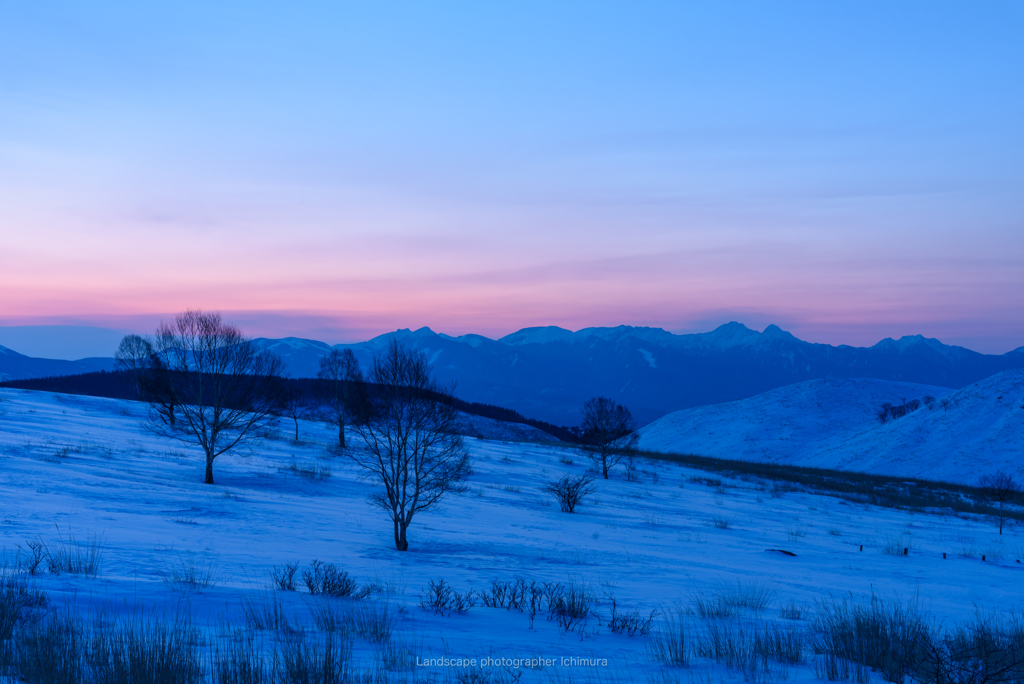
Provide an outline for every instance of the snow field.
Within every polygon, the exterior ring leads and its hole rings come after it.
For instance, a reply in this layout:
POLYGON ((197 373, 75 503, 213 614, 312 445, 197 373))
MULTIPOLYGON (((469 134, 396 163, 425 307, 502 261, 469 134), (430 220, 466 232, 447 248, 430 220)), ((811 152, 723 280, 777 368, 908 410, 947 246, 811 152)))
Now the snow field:
MULTIPOLYGON (((546 661, 543 667, 524 670, 520 681, 661 681, 660 677, 731 679, 742 675, 708 659, 696 657, 688 670, 670 670, 651 658, 648 638, 611 633, 607 626, 613 596, 619 611, 659 612, 655 629, 682 610, 682 619, 700 626, 700 606, 722 601, 734 603, 734 619, 805 629, 821 600, 912 599, 938 621, 954 624, 981 610, 1003 617, 1019 608, 1024 534, 1013 524, 1000 539, 993 522, 876 508, 798 491, 772 496, 770 483, 734 479, 661 461, 641 461, 636 482, 626 482, 618 471, 572 514, 563 514, 543 486, 564 474, 584 473, 586 461, 566 448, 469 439, 474 471, 467 491, 413 520, 408 553, 394 551, 389 520, 366 502, 372 485, 330 448, 331 431, 315 423, 301 423, 301 442, 292 442, 289 421, 248 453, 221 456, 215 464, 216 486, 202 485, 203 461, 200 450, 153 436, 144 429, 145 407, 136 403, 0 389, 0 542, 9 570, 29 554, 28 542, 42 540, 53 549, 88 548, 90 539, 103 540, 98 576, 41 573, 30 580, 56 604, 87 612, 171 615, 184 609, 214 645, 253 634, 264 649, 295 638, 318 639, 317 610, 387 613, 395 624, 387 644, 360 636, 353 641, 353 658, 368 667, 391 663, 393 679, 460 681, 457 667, 416 667, 415 659, 521 658, 546 661), (546 617, 476 605, 464 614, 439 615, 419 607, 429 581, 440 578, 460 592, 487 590, 495 579, 586 585, 596 600, 585 626, 566 633, 546 617), (314 559, 334 563, 362 585, 377 584, 381 591, 368 599, 325 599, 272 588, 271 570, 297 561, 306 570, 314 559), (255 614, 276 608, 288 621, 289 629, 250 630, 255 614), (765 599, 755 610, 740 597, 753 593, 765 599)), ((816 679, 809 654, 804 663, 778 670, 773 677, 809 681, 816 679)), ((513 671, 497 667, 493 675, 512 682, 513 671)))
POLYGON ((979 477, 1000 470, 1024 480, 1024 370, 1004 371, 956 391, 938 387, 869 379, 829 378, 784 386, 744 400, 689 409, 669 414, 639 430, 641 450, 697 455, 911 477, 975 485, 979 477), (884 402, 895 404, 928 396, 936 397, 936 402, 881 425, 876 414, 884 402))

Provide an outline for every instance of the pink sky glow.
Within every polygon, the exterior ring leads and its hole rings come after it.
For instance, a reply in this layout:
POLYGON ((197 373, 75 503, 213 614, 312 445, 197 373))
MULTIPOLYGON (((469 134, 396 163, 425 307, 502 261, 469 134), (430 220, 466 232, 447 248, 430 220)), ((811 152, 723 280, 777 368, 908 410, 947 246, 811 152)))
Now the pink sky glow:
POLYGON ((1024 56, 1020 3, 962 6, 821 3, 785 11, 756 1, 725 5, 472 4, 464 8, 317 5, 316 11, 263 3, 193 3, 187 0, 169 5, 14 3, 0 24, 0 326, 77 323, 148 332, 158 320, 190 307, 223 311, 253 335, 355 341, 403 327, 499 336, 527 326, 658 326, 674 332, 702 332, 734 319, 759 330, 771 322, 808 341, 868 345, 888 336, 921 334, 995 354, 1024 345, 1024 89, 1014 88, 1024 56))

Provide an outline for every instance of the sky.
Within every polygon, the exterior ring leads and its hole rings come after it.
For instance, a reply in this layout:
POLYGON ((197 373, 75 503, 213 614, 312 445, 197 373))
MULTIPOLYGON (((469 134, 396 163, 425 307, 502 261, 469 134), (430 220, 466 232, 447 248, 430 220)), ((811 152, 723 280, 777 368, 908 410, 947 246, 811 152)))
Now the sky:
POLYGON ((40 2, 0 0, 0 326, 70 325, 143 332, 187 307, 221 311, 251 335, 352 342, 402 327, 499 336, 527 326, 645 325, 697 333, 734 319, 759 330, 771 322, 808 341, 868 346, 885 337, 919 334, 995 354, 1024 345, 1024 6, 1017 2, 964 3, 928 2, 464 2, 40 2))

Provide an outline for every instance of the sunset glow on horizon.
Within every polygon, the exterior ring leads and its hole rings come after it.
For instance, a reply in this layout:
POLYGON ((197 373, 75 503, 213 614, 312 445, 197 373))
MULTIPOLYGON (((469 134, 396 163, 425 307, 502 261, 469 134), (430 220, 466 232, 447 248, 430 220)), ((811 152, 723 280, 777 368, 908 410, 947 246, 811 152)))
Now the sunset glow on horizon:
POLYGON ((1024 9, 1010 2, 976 7, 939 3, 787 4, 785 13, 752 1, 725 6, 546 4, 359 7, 181 3, 160 10, 106 2, 86 9, 74 3, 30 4, 0 2, 0 325, 79 324, 149 332, 156 322, 186 308, 219 309, 253 335, 352 342, 403 327, 498 337, 527 326, 656 326, 675 332, 702 332, 733 319, 759 330, 771 322, 812 343, 870 345, 887 336, 921 334, 993 354, 1024 346, 1024 90, 1019 87, 1024 9))

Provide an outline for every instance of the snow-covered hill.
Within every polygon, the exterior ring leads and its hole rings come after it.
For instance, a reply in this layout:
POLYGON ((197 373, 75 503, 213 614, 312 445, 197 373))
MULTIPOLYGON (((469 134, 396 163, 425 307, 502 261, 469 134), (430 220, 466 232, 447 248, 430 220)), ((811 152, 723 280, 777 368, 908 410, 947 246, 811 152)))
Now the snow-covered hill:
MULTIPOLYGON (((641 460, 633 482, 614 471, 573 514, 562 513, 543 487, 559 477, 586 473, 586 463, 569 448, 467 439, 474 465, 466 490, 413 520, 408 553, 394 551, 388 518, 368 501, 374 485, 330 448, 334 434, 319 422, 300 422, 301 441, 292 441, 288 422, 246 452, 219 456, 215 466, 216 486, 203 485, 203 458, 197 449, 157 437, 144 428, 145 408, 136 402, 0 389, 0 581, 12 576, 47 594, 51 616, 103 614, 104 625, 119 616, 189 620, 199 631, 202 659, 239 643, 260 653, 325 640, 324 609, 338 615, 343 627, 334 632, 359 671, 379 674, 364 681, 576 682, 676 682, 681 672, 653 658, 649 639, 610 630, 613 596, 619 615, 653 616, 655 631, 672 629, 663 617, 685 621, 687 640, 698 640, 709 629, 777 629, 801 636, 831 596, 867 606, 872 597, 910 601, 937 621, 955 622, 977 612, 1001 620, 1022 608, 1020 590, 1024 528, 1011 524, 1000 537, 991 521, 883 509, 799 491, 769 497, 764 483, 722 478, 664 461, 641 460), (591 597, 586 622, 567 632, 554 619, 478 604, 464 614, 440 615, 420 607, 428 582, 441 578, 457 591, 488 592, 493 581, 570 582, 591 597), (298 574, 298 591, 277 591, 271 583, 270 570, 295 562, 308 571, 313 559, 335 563, 361 585, 378 586, 365 600, 309 596, 298 574), (99 576, 47 573, 45 560, 34 577, 16 569, 37 542, 73 554, 90 551, 93 540, 100 556, 99 576), (415 658, 549 658, 548 665, 470 672, 416 664, 415 658), (370 613, 387 618, 387 636, 373 638, 346 626, 370 613), (698 601, 730 609, 706 624, 697 614, 698 601), (603 659, 603 666, 582 665, 572 659, 603 659)), ((809 647, 795 662, 758 675, 758 681, 818 681, 809 647)), ((740 681, 742 674, 707 656, 694 656, 685 673, 696 681, 740 681)), ((969 409, 973 398, 964 392, 958 408, 969 409)))
POLYGON ((499 441, 522 442, 556 443, 558 439, 552 435, 530 425, 503 421, 476 415, 461 413, 462 425, 462 434, 475 438, 499 441))
POLYGON ((842 469, 974 484, 980 475, 999 469, 1024 476, 1024 370, 1005 371, 956 391, 938 387, 874 380, 841 378, 810 381, 782 387, 745 400, 674 412, 641 429, 640 447, 645 450, 842 469), (877 414, 882 403, 898 404, 928 396, 937 398, 931 406, 924 405, 904 417, 881 423, 877 414))
POLYGON ((1017 479, 1024 479, 1024 370, 1002 372, 947 395, 929 409, 923 407, 898 420, 821 444, 810 457, 817 462, 845 469, 919 477, 974 484, 980 476, 1000 470, 1013 474, 1017 479))
POLYGON ((883 403, 899 404, 905 398, 941 397, 953 391, 947 388, 870 379, 833 378, 815 380, 784 386, 744 400, 693 408, 672 413, 640 429, 640 449, 650 451, 688 453, 774 462, 798 463, 823 442, 844 435, 869 429, 878 423, 877 413, 883 403))

